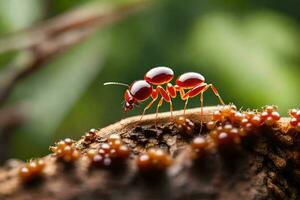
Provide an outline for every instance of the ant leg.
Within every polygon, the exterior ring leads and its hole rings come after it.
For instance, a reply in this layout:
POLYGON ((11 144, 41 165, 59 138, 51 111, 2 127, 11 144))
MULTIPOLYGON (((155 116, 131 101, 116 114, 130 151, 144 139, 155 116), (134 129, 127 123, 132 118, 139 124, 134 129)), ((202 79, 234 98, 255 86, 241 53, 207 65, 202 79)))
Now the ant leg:
POLYGON ((224 101, 223 100, 219 94, 217 90, 213 85, 214 84, 209 84, 209 85, 214 93, 218 98, 221 104, 224 105, 225 105, 224 101))
POLYGON ((156 100, 158 98, 153 98, 155 99, 152 99, 150 103, 145 107, 141 116, 140 120, 142 120, 142 119, 146 112, 152 105, 156 100))
POLYGON ((185 117, 185 114, 188 102, 189 98, 190 97, 187 97, 185 102, 183 114, 185 117))
POLYGON ((183 97, 183 99, 187 99, 186 100, 184 108, 184 113, 185 115, 186 108, 189 98, 195 97, 196 96, 202 92, 204 92, 207 87, 208 87, 206 83, 202 83, 204 84, 200 84, 189 90, 183 97))
POLYGON ((174 86, 170 83, 168 83, 166 89, 168 96, 169 94, 170 100, 170 107, 171 117, 173 120, 173 105, 171 99, 172 98, 176 98, 176 91, 175 86, 174 86))
POLYGON ((170 83, 168 83, 166 89, 166 90, 168 93, 170 97, 175 98, 176 98, 177 94, 176 96, 176 90, 175 86, 174 86, 170 83))
POLYGON ((173 106, 172 102, 171 97, 176 97, 176 93, 175 90, 171 84, 168 84, 168 85, 165 91, 160 85, 159 87, 158 85, 157 90, 161 95, 164 101, 169 102, 170 108, 171 118, 173 118, 173 106))
POLYGON ((201 92, 200 97, 200 103, 201 109, 201 113, 200 122, 201 120, 200 129, 200 134, 202 132, 203 124, 203 105, 204 103, 203 92, 201 92))
POLYGON ((182 100, 186 100, 186 96, 185 98, 186 94, 184 90, 185 89, 180 88, 182 89, 179 89, 180 96, 182 100))
POLYGON ((157 106, 156 111, 156 116, 155 125, 157 122, 158 115, 159 109, 159 107, 161 107, 163 103, 164 98, 162 96, 157 106))
POLYGON ((203 93, 210 87, 205 83, 201 83, 203 84, 200 84, 196 86, 187 92, 186 94, 188 98, 193 97, 194 97, 200 94, 200 107, 201 111, 200 116, 201 125, 200 129, 200 133, 202 132, 203 122, 203 106, 204 102, 203 93))
POLYGON ((185 101, 184 110, 183 109, 183 114, 185 117, 185 113, 187 106, 189 98, 190 97, 186 94, 188 93, 185 93, 184 89, 180 88, 179 86, 175 85, 174 87, 178 92, 179 90, 180 96, 180 98, 185 101))
POLYGON ((158 97, 158 91, 155 89, 154 88, 151 94, 152 100, 151 101, 144 109, 141 117, 140 119, 141 121, 143 117, 147 109, 148 110, 156 100, 158 97))
POLYGON ((173 105, 171 100, 170 102, 170 109, 171 117, 173 120, 173 105))

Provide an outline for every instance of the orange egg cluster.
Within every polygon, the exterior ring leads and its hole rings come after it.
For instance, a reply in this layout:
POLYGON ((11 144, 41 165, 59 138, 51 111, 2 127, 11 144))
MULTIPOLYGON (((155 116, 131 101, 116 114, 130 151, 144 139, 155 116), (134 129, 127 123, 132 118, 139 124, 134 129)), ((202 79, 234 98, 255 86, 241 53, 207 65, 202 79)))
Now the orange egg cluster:
POLYGON ((211 132, 210 137, 214 140, 218 147, 219 146, 229 146, 233 144, 239 144, 240 142, 240 129, 232 126, 231 124, 225 124, 227 125, 217 127, 216 129, 211 132))
POLYGON ((262 121, 260 113, 254 112, 241 112, 237 111, 235 106, 233 105, 223 106, 220 110, 215 111, 213 114, 212 121, 208 122, 206 125, 209 130, 213 130, 224 124, 232 124, 232 126, 238 127, 238 131, 240 135, 244 135, 247 131, 251 131, 253 127, 261 125, 262 121))
POLYGON ((228 105, 221 108, 221 109, 214 112, 212 117, 212 121, 211 121, 207 123, 207 127, 210 131, 211 130, 215 129, 216 125, 230 122, 230 123, 235 125, 236 126, 251 127, 255 125, 259 125, 259 123, 258 123, 260 119, 259 115, 253 112, 243 112, 237 111, 237 110, 236 106, 232 105, 228 105))
POLYGON ((261 118, 262 122, 269 126, 271 126, 276 122, 280 120, 280 115, 277 111, 277 108, 274 106, 266 106, 265 108, 264 106, 263 112, 261 114, 261 118))
POLYGON ((122 141, 119 135, 113 134, 108 139, 108 143, 103 143, 101 144, 99 149, 92 149, 87 152, 87 155, 91 162, 91 165, 96 166, 107 167, 112 165, 116 163, 119 163, 123 161, 129 157, 130 151, 128 147, 122 143, 122 141))
MULTIPOLYGON (((240 143, 245 144, 249 144, 247 138, 251 142, 252 135, 255 135, 255 127, 265 124, 268 126, 273 126, 281 118, 275 106, 268 106, 264 107, 262 113, 251 111, 239 112, 234 105, 228 105, 222 107, 214 112, 212 116, 212 120, 205 124, 210 132, 206 137, 202 136, 198 136, 193 139, 191 144, 192 156, 194 159, 203 157, 207 152, 213 148, 213 150, 218 149, 220 153, 235 150, 240 143)), ((116 166, 115 164, 124 163, 130 154, 130 149, 124 144, 119 135, 113 134, 107 137, 97 139, 97 131, 93 128, 82 137, 82 144, 87 145, 93 144, 101 146, 94 146, 86 152, 86 156, 90 161, 90 166, 98 166, 103 167, 116 166), (100 139, 107 142, 99 144, 100 139), (95 143, 96 139, 99 143, 95 143)), ((171 156, 166 152, 161 149, 151 148, 136 158, 136 164, 140 171, 162 171, 168 168, 173 163, 171 156)), ((76 144, 73 140, 67 138, 50 147, 50 149, 57 158, 67 163, 73 162, 79 159, 81 155, 80 151, 77 149, 76 144)), ((45 165, 44 160, 38 159, 30 162, 23 166, 19 171, 19 175, 22 180, 27 181, 31 180, 42 175, 45 165)), ((192 121, 184 117, 179 117, 175 122, 180 132, 184 132, 190 134, 194 134, 195 125, 192 121)), ((291 116, 290 125, 300 132, 300 109, 291 109, 288 114, 291 116)))
POLYGON ((215 111, 213 114, 212 121, 211 121, 207 123, 207 127, 209 130, 213 130, 216 126, 217 122, 223 122, 230 121, 233 125, 244 127, 247 131, 256 126, 259 126, 263 124, 270 126, 272 125, 279 120, 280 120, 280 115, 277 111, 277 108, 274 106, 265 106, 262 113, 258 112, 249 111, 247 112, 241 112, 237 111, 235 106, 231 105, 230 105, 222 107, 220 110, 215 111))
POLYGON ((202 136, 199 136, 194 138, 191 144, 192 152, 193 153, 192 156, 194 158, 199 158, 206 154, 206 148, 208 144, 207 140, 202 136))
POLYGON ((293 109, 289 111, 289 115, 292 117, 290 121, 290 125, 296 129, 298 131, 300 131, 300 110, 298 109, 293 109))
POLYGON ((194 130, 195 124, 190 120, 184 117, 180 117, 174 122, 176 123, 178 127, 180 132, 189 133, 187 134, 192 134, 194 130))
POLYGON ((251 112, 247 112, 243 113, 244 118, 241 120, 240 125, 244 127, 257 126, 261 125, 262 123, 262 119, 260 113, 255 113, 257 112, 249 111, 251 112))
POLYGON ((160 149, 156 149, 152 148, 147 151, 147 152, 142 154, 138 156, 137 160, 137 164, 138 168, 142 171, 160 171, 164 170, 172 164, 172 160, 169 154, 160 149))
POLYGON ((61 141, 57 143, 56 144, 55 146, 51 146, 50 149, 54 154, 57 158, 67 163, 73 162, 79 159, 80 157, 80 152, 76 149, 74 141, 68 138, 66 139, 61 141))
POLYGON ((226 121, 228 119, 232 119, 230 120, 235 121, 236 115, 241 114, 241 113, 238 112, 236 106, 232 105, 225 105, 227 106, 223 106, 221 109, 214 111, 216 112, 213 112, 212 120, 215 121, 226 121))
POLYGON ((94 129, 90 129, 90 131, 85 134, 82 138, 83 140, 83 144, 88 145, 92 143, 96 140, 97 136, 96 131, 98 130, 94 129))
MULTIPOLYGON (((248 111, 243 112, 237 111, 237 108, 233 105, 226 105, 215 111, 212 116, 212 120, 206 123, 207 129, 211 131, 207 138, 199 137, 195 137, 191 145, 194 154, 199 155, 195 157, 200 157, 204 154, 209 142, 213 142, 213 144, 220 148, 227 147, 237 144, 241 143, 241 139, 246 136, 257 127, 264 124, 271 126, 279 120, 280 120, 280 115, 277 111, 277 108, 274 106, 268 106, 264 107, 262 113, 258 112, 248 111)), ((300 112, 293 110, 289 113, 293 118, 293 125, 299 124, 298 123, 300 112), (298 112, 298 119, 296 113, 298 112)))
POLYGON ((205 138, 203 136, 199 136, 194 138, 191 144, 192 154, 193 159, 198 159, 202 157, 206 154, 208 147, 208 146, 213 147, 217 147, 220 151, 234 149, 233 147, 240 144, 243 137, 247 135, 247 132, 245 127, 240 127, 238 128, 232 125, 231 123, 227 122, 226 124, 222 125, 222 124, 211 130, 210 134, 205 138))
POLYGON ((44 169, 45 167, 45 162, 41 159, 35 159, 37 160, 33 160, 28 163, 24 164, 26 165, 22 167, 19 169, 19 176, 22 180, 27 182, 39 177, 41 177, 44 169))

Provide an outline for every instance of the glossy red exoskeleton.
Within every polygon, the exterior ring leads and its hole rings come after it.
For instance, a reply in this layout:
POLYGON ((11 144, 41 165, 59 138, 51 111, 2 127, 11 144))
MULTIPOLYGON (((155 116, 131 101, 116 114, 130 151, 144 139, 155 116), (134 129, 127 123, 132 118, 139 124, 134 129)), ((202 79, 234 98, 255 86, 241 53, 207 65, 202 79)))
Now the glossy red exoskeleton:
POLYGON ((135 106, 151 97, 152 99, 150 103, 145 107, 141 117, 145 114, 146 110, 150 108, 155 101, 161 96, 156 109, 156 113, 158 113, 159 108, 163 103, 164 100, 170 104, 170 108, 171 114, 173 109, 172 102, 172 98, 176 98, 178 90, 180 95, 181 99, 185 101, 184 111, 186 110, 187 104, 189 99, 196 96, 200 94, 201 108, 203 107, 203 93, 210 87, 214 93, 219 99, 220 102, 223 106, 224 102, 216 89, 212 84, 205 83, 205 78, 200 74, 195 72, 191 72, 185 73, 178 77, 176 81, 176 85, 173 85, 170 83, 174 76, 173 70, 168 67, 161 66, 153 68, 146 73, 143 80, 138 80, 134 82, 130 85, 125 84, 116 82, 108 82, 103 85, 108 85, 112 84, 129 86, 124 95, 125 100, 124 111, 132 110, 135 106), (163 84, 167 84, 165 89, 163 88, 163 84))

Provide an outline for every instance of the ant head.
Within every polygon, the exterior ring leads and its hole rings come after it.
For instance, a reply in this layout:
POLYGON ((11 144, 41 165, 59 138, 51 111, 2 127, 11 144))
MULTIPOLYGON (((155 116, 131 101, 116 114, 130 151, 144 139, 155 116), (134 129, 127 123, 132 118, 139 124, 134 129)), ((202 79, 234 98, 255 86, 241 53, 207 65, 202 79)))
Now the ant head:
POLYGON ((131 110, 135 107, 134 106, 138 105, 138 104, 137 100, 133 97, 129 90, 130 89, 127 89, 124 94, 125 103, 124 106, 124 112, 128 112, 126 111, 131 110))
POLYGON ((124 106, 123 111, 126 112, 129 110, 133 110, 134 107, 139 105, 139 104, 136 100, 135 102, 131 104, 132 103, 126 102, 125 102, 124 106))
POLYGON ((141 102, 145 101, 147 99, 151 96, 152 90, 152 86, 147 81, 143 80, 138 80, 134 82, 133 82, 125 92, 124 97, 125 98, 125 102, 124 111, 131 110, 141 102))
POLYGON ((131 84, 130 86, 126 84, 117 82, 107 82, 103 84, 106 85, 120 85, 128 87, 124 94, 125 103, 124 107, 124 111, 127 112, 128 110, 132 110, 135 106, 139 105, 139 102, 141 102, 147 99, 151 96, 152 91, 152 87, 147 81, 143 80, 138 80, 131 84))
MULTIPOLYGON (((130 93, 128 88, 125 92, 124 96, 125 100, 124 108, 124 112, 128 112, 126 111, 131 110, 134 108, 134 102, 135 102, 134 98, 130 93)), ((130 86, 128 84, 117 82, 107 82, 103 84, 106 85, 119 85, 124 86, 129 88, 130 86)))
POLYGON ((143 80, 139 80, 134 82, 130 85, 129 89, 126 90, 124 95, 125 101, 124 111, 131 110, 141 102, 144 101, 150 97, 152 92, 152 87, 147 81, 143 80))

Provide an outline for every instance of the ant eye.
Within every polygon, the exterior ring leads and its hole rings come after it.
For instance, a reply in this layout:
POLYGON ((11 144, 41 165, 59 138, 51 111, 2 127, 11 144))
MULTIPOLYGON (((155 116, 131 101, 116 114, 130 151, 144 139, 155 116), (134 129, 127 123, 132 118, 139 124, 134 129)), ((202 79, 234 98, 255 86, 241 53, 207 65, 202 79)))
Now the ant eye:
POLYGON ((126 90, 124 96, 125 101, 129 103, 130 104, 132 104, 134 100, 133 96, 130 94, 129 90, 126 90))
POLYGON ((129 104, 133 104, 134 103, 134 99, 130 99, 128 102, 129 104))
POLYGON ((131 102, 126 102, 124 108, 125 113, 127 111, 129 110, 127 109, 132 110, 133 108, 133 104, 129 103, 131 102))

